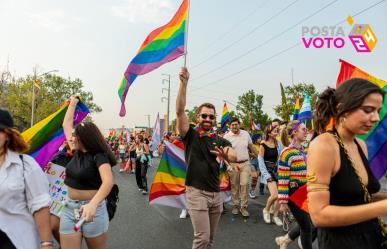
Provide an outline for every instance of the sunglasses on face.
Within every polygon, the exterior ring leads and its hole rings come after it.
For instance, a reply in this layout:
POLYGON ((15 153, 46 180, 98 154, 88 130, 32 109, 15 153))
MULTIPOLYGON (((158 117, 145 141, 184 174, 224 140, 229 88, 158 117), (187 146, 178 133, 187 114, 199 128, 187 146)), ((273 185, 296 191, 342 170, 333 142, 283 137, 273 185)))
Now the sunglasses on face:
POLYGON ((215 118, 215 116, 211 114, 200 114, 200 117, 203 119, 205 119, 209 118, 210 120, 214 120, 215 118))

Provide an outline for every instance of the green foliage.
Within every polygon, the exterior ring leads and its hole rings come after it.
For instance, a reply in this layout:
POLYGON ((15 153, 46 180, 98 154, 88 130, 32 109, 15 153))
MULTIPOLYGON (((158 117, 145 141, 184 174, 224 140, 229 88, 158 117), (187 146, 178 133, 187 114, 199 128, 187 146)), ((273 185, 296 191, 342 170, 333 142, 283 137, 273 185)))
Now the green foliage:
POLYGON ((317 93, 315 88, 313 84, 300 83, 294 85, 285 87, 284 91, 282 91, 283 88, 281 83, 281 104, 274 107, 275 112, 281 119, 285 121, 289 121, 290 115, 292 115, 297 97, 300 97, 301 106, 303 101, 305 92, 308 91, 311 96, 311 107, 313 111, 315 104, 317 100, 317 93))
MULTIPOLYGON (((89 109, 91 113, 102 112, 101 108, 93 102, 93 93, 83 90, 83 82, 79 79, 66 79, 59 76, 48 74, 39 78, 40 85, 40 89, 35 88, 35 102, 34 123, 38 122, 54 112, 71 96, 74 95, 80 96, 81 99, 89 109)), ((31 118, 32 96, 32 92, 33 76, 27 76, 27 77, 7 82, 1 82, 2 91, 0 93, 0 106, 4 107, 10 110, 14 118, 16 126, 21 130, 23 130, 30 127, 31 118)))
POLYGON ((188 121, 191 123, 195 123, 195 124, 197 123, 196 116, 196 112, 198 108, 198 106, 194 106, 191 110, 186 109, 185 111, 188 117, 188 121))
POLYGON ((251 119, 256 123, 260 123, 263 128, 270 122, 270 120, 267 114, 263 112, 262 108, 263 102, 263 96, 255 93, 253 89, 248 91, 241 96, 239 96, 238 101, 236 108, 239 114, 238 116, 241 121, 241 127, 247 130, 250 130, 251 119))

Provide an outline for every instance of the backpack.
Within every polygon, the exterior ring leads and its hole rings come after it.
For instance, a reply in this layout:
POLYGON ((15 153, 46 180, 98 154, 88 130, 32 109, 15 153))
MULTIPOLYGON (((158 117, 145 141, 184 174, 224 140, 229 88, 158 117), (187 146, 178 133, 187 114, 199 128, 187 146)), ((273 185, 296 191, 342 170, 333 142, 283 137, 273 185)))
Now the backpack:
POLYGON ((119 189, 117 184, 114 184, 110 192, 106 198, 106 205, 109 218, 109 220, 110 222, 113 218, 115 214, 117 208, 117 204, 119 201, 119 189))

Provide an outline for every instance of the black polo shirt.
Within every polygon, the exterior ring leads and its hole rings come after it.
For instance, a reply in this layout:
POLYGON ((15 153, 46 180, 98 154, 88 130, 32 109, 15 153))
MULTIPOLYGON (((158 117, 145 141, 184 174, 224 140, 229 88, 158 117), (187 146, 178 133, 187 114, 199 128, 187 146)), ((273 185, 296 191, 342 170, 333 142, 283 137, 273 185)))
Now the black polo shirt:
POLYGON ((220 192, 219 183, 219 164, 216 160, 216 156, 209 152, 215 146, 231 147, 232 146, 230 142, 218 136, 211 138, 207 136, 200 138, 198 132, 191 127, 190 127, 187 133, 183 138, 183 142, 185 147, 185 160, 188 165, 185 185, 194 187, 201 190, 212 192, 220 192))

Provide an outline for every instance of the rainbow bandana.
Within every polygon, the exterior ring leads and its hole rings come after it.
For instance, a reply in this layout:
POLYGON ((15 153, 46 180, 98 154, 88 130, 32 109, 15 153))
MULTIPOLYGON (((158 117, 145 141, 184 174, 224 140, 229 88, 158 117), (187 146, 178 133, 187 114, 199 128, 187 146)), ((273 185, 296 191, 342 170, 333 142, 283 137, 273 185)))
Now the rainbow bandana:
POLYGON ((215 131, 212 128, 210 131, 206 131, 200 127, 198 126, 197 126, 193 129, 199 133, 199 138, 207 137, 212 138, 214 138, 216 135, 215 131))

